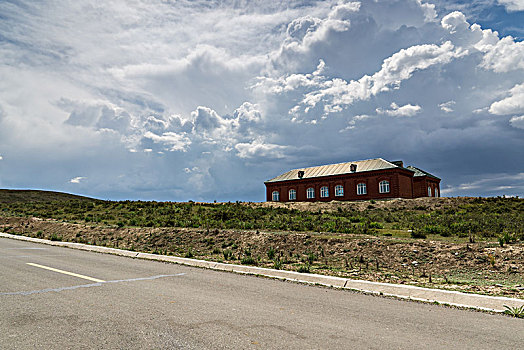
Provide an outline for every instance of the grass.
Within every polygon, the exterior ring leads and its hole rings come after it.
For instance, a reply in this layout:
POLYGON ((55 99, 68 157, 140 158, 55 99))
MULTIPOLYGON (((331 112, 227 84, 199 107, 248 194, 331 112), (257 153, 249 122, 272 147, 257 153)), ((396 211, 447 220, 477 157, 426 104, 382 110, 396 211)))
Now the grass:
POLYGON ((49 239, 52 241, 62 241, 62 237, 54 233, 52 234, 51 235, 49 239))
POLYGON ((504 313, 514 317, 520 318, 524 318, 524 305, 523 305, 519 307, 512 307, 505 305, 503 306, 507 309, 504 312, 504 313))
POLYGON ((402 208, 377 208, 359 211, 348 209, 329 211, 300 211, 295 209, 270 207, 257 205, 248 205, 240 202, 219 204, 190 202, 186 203, 130 201, 106 201, 90 199, 78 199, 46 201, 3 201, 0 195, 0 216, 32 216, 70 222, 98 224, 123 228, 128 227, 171 227, 204 228, 208 230, 230 229, 277 231, 291 231, 333 233, 345 233, 375 235, 390 235, 394 237, 410 237, 410 233, 416 238, 432 237, 444 240, 466 240, 471 236, 478 240, 489 239, 498 239, 501 245, 524 239, 524 200, 516 198, 480 198, 457 200, 457 205, 434 208, 415 207, 410 209, 402 208))

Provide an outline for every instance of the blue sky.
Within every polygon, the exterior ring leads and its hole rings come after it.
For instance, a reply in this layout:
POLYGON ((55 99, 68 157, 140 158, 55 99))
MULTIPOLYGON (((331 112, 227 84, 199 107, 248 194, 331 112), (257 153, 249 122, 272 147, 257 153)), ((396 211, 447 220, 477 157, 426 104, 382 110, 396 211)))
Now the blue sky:
POLYGON ((106 199, 264 201, 264 181, 293 168, 380 157, 417 166, 442 178, 442 196, 524 195, 524 0, 434 1, 410 0, 246 2, 224 1, 43 1, 0 1, 0 188, 36 188, 78 193, 106 199))

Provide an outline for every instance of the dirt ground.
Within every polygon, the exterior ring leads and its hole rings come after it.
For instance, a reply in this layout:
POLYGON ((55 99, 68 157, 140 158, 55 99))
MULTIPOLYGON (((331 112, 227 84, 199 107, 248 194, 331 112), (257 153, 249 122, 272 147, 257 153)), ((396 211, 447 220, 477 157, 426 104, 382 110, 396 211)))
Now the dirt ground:
MULTIPOLYGON (((0 231, 47 239, 93 244, 139 251, 190 257, 215 261, 250 264, 266 267, 384 282, 408 284, 477 293, 524 298, 524 243, 517 243, 500 247, 497 242, 456 243, 366 235, 302 232, 277 232, 206 229, 164 228, 124 228, 67 223, 36 218, 0 217, 0 231)), ((444 198, 438 200, 426 200, 414 205, 438 205, 444 198)), ((315 203, 321 210, 331 210, 330 203, 315 203)), ((394 205, 405 206, 404 200, 396 200, 394 205)), ((347 204, 368 206, 369 202, 347 204)), ((303 203, 294 203, 298 207, 303 203)), ((378 200, 375 205, 382 205, 378 200)), ((312 209, 309 203, 308 210, 312 209)))

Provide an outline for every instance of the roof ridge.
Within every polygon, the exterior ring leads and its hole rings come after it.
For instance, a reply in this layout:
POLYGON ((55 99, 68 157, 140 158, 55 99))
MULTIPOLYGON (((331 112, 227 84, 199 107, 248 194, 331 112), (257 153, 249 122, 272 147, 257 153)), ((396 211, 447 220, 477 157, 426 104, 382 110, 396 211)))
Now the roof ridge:
POLYGON ((390 162, 380 157, 376 157, 378 158, 372 158, 359 160, 355 160, 343 162, 327 164, 318 165, 314 166, 304 167, 292 169, 286 172, 297 170, 302 170, 319 167, 326 166, 332 166, 344 164, 360 162, 375 160, 379 159, 386 162, 392 164, 390 165, 397 166, 390 162))

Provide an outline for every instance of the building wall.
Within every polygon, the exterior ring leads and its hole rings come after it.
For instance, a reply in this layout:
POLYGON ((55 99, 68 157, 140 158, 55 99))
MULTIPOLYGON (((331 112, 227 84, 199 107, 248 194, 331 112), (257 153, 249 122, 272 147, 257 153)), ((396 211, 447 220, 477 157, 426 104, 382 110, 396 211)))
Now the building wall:
POLYGON ((399 196, 397 197, 406 198, 414 198, 413 187, 413 176, 409 176, 408 174, 399 174, 399 181, 398 179, 399 185, 399 196))
POLYGON ((358 200, 380 199, 393 198, 410 198, 423 196, 427 196, 427 189, 422 194, 422 187, 425 186, 425 182, 420 184, 415 196, 413 177, 412 172, 401 169, 385 169, 383 170, 314 178, 300 179, 270 183, 266 183, 266 197, 268 201, 272 201, 272 191, 279 191, 280 195, 280 201, 285 202, 289 201, 289 190, 293 189, 296 190, 296 201, 307 201, 358 200), (379 193, 379 183, 384 180, 390 181, 390 193, 379 193), (357 183, 366 183, 367 192, 365 195, 357 195, 357 183), (342 185, 344 189, 344 196, 335 196, 335 186, 342 185), (321 198, 320 194, 322 186, 328 186, 329 196, 321 198), (306 192, 309 187, 314 188, 315 198, 309 199, 307 197, 306 192))
POLYGON ((413 198, 417 198, 427 196, 427 186, 426 177, 414 177, 413 180, 413 198))
POLYGON ((431 197, 440 197, 440 180, 425 176, 423 177, 413 177, 413 198, 428 197, 428 187, 432 188, 431 189, 431 197), (437 196, 435 192, 436 188, 439 191, 437 196))
POLYGON ((427 181, 427 186, 431 187, 431 193, 432 197, 440 197, 440 181, 432 178, 428 178, 427 181), (438 192, 435 191, 438 190, 438 192))

